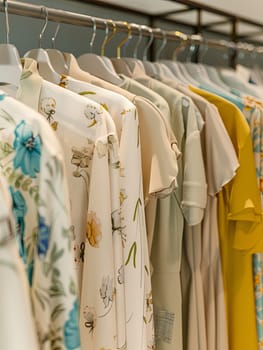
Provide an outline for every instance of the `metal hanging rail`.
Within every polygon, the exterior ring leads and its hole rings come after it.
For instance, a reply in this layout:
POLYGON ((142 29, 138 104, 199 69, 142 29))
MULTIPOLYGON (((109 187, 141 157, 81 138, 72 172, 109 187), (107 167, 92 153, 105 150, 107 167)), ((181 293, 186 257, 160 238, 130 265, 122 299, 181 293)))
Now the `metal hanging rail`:
MULTIPOLYGON (((18 1, 10 0, 8 3, 8 13, 23 16, 44 19, 47 12, 49 21, 87 27, 92 27, 95 19, 97 29, 105 29, 106 22, 108 22, 108 26, 112 27, 112 20, 109 20, 86 15, 73 12, 36 5, 18 1)), ((129 25, 130 27, 129 31, 131 35, 137 35, 141 34, 144 36, 152 36, 156 39, 161 39, 178 41, 182 46, 191 43, 202 44, 219 48, 226 48, 230 49, 252 51, 262 53, 263 51, 263 47, 256 47, 252 45, 230 42, 204 39, 201 35, 186 35, 177 31, 165 31, 158 28, 150 28, 146 26, 133 24, 128 24, 125 22, 113 21, 116 25, 116 31, 127 33, 129 25)), ((5 0, 0 0, 0 11, 5 12, 5 0)))

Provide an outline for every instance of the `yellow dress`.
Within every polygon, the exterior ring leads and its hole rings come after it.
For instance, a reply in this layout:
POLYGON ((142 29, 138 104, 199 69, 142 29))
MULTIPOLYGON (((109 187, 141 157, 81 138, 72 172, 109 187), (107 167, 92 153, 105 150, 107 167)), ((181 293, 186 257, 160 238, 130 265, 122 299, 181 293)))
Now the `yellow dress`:
POLYGON ((230 137, 236 152, 240 166, 237 171, 235 177, 227 184, 223 188, 218 197, 219 204, 218 208, 219 234, 222 263, 222 271, 224 284, 227 313, 229 340, 229 350, 250 350, 257 349, 256 315, 253 288, 253 281, 252 260, 251 253, 259 242, 263 232, 261 222, 262 215, 261 211, 260 194, 258 188, 250 132, 249 127, 243 115, 236 106, 222 98, 205 91, 193 87, 189 87, 192 91, 202 96, 217 107, 230 137))

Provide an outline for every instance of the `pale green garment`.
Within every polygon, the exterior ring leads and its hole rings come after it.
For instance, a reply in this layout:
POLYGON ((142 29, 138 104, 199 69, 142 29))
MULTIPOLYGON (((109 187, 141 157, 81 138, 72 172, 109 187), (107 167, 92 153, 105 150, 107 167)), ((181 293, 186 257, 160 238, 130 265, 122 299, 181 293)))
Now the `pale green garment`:
MULTIPOLYGON (((178 188, 175 193, 167 198, 159 200, 157 206, 157 212, 151 257, 151 261, 153 266, 153 274, 152 278, 153 288, 153 296, 155 315, 155 329, 156 333, 157 349, 167 350, 175 347, 179 349, 183 349, 182 324, 182 316, 180 272, 181 249, 184 221, 184 217, 191 225, 199 223, 202 219, 204 210, 206 203, 206 184, 202 156, 200 138, 200 131, 203 125, 201 117, 197 117, 197 112, 192 102, 182 94, 177 92, 161 83, 154 81, 151 85, 151 78, 143 77, 142 79, 138 78, 139 82, 144 84, 158 93, 168 102, 170 109, 170 122, 174 133, 178 143, 178 147, 182 153, 182 158, 178 160, 179 172, 177 179, 178 183, 178 188), (196 162, 190 162, 194 158, 196 162)), ((127 85, 128 90, 132 81, 127 78, 122 79, 127 85)), ((122 87, 127 87, 123 82, 122 87)))

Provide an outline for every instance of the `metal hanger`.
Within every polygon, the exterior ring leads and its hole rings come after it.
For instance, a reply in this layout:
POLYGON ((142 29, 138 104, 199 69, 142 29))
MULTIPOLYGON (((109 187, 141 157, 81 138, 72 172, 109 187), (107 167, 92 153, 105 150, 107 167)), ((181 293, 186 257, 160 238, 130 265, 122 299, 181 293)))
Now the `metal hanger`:
POLYGON ((58 33, 60 29, 60 23, 58 23, 54 34, 51 39, 52 43, 52 49, 48 49, 46 50, 48 54, 50 61, 55 70, 58 74, 68 74, 69 69, 64 55, 60 50, 56 49, 55 50, 56 44, 56 40, 58 33))
POLYGON ((91 17, 91 21, 93 22, 93 27, 92 31, 93 30, 91 39, 89 44, 90 48, 90 53, 94 52, 93 51, 93 47, 96 35, 97 26, 96 23, 96 19, 93 17, 91 17))
POLYGON ((166 32, 164 30, 160 30, 162 34, 163 37, 161 45, 157 51, 156 54, 155 60, 158 61, 160 59, 161 55, 161 54, 166 46, 167 45, 167 41, 166 32))
POLYGON ((128 33, 126 37, 121 41, 117 47, 117 49, 116 53, 117 59, 120 59, 121 57, 121 48, 128 42, 131 37, 131 25, 129 23, 125 22, 122 23, 127 27, 127 31, 128 33))
POLYGON ((146 61, 147 59, 147 57, 148 51, 154 39, 154 36, 152 28, 144 26, 148 30, 150 34, 150 38, 147 44, 144 49, 143 54, 143 61, 146 61))
POLYGON ((42 29, 39 35, 39 48, 42 48, 42 42, 43 36, 46 30, 48 22, 48 11, 47 7, 43 6, 41 9, 41 13, 43 9, 44 13, 45 11, 45 21, 42 29))
POLYGON ((105 48, 108 43, 112 40, 116 33, 116 25, 114 21, 112 20, 108 20, 104 22, 105 24, 105 37, 101 46, 101 56, 104 56, 105 54, 105 48), (112 32, 109 36, 109 22, 112 26, 112 32))
POLYGON ((138 49, 142 40, 143 35, 142 34, 142 30, 141 25, 134 24, 132 25, 137 26, 139 32, 138 39, 135 45, 133 53, 133 58, 137 59, 138 57, 138 49))
POLYGON ((180 41, 178 46, 174 49, 172 57, 172 60, 175 61, 177 60, 177 57, 180 52, 185 49, 185 48, 189 42, 189 39, 187 35, 181 32, 177 31, 175 31, 174 34, 180 41))
POLYGON ((39 48, 37 49, 33 49, 28 51, 24 56, 25 57, 31 58, 38 62, 38 70, 40 75, 45 79, 51 82, 57 83, 60 79, 60 76, 56 71, 52 65, 52 64, 49 58, 48 52, 42 48, 42 42, 44 34, 45 34, 48 23, 48 9, 44 6, 42 6, 41 11, 45 12, 45 17, 44 24, 40 33, 39 38, 39 48))
POLYGON ((60 29, 60 24, 59 22, 56 28, 55 32, 51 40, 52 40, 52 48, 55 49, 55 45, 56 47, 55 43, 58 33, 60 29))

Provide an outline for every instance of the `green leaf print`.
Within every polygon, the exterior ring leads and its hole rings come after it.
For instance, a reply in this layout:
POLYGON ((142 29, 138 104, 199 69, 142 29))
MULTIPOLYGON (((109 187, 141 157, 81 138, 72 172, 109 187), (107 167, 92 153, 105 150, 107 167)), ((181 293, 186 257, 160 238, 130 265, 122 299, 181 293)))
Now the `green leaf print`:
POLYGON ((26 71, 22 73, 20 77, 20 81, 21 80, 25 79, 32 75, 32 72, 30 71, 26 71))
POLYGON ((50 257, 50 261, 48 262, 44 262, 42 266, 43 266, 43 272, 46 277, 47 277, 52 270, 52 278, 54 279, 58 278, 60 274, 59 270, 58 270, 54 268, 54 264, 64 253, 64 249, 58 250, 56 245, 55 243, 51 251, 50 257))
POLYGON ((74 227, 73 225, 68 229, 62 228, 62 234, 63 238, 67 239, 68 241, 68 249, 70 252, 72 244, 74 237, 74 227))
POLYGON ((86 95, 96 95, 96 92, 90 91, 81 91, 83 92, 79 92, 79 95, 85 96, 86 95))
POLYGON ((4 142, 0 142, 0 160, 4 159, 10 154, 14 151, 12 146, 8 143, 4 142))
POLYGON ((65 309, 63 305, 64 304, 58 304, 58 306, 57 304, 51 313, 51 320, 54 322, 56 319, 57 317, 58 319, 59 315, 65 311, 65 309))
POLYGON ((71 295, 75 296, 77 293, 76 286, 73 280, 71 279, 69 287, 69 291, 71 295))
POLYGON ((22 183, 21 187, 23 191, 28 191, 30 184, 31 186, 32 180, 29 178, 25 179, 26 180, 22 183))
POLYGON ((61 200, 54 187, 53 182, 52 184, 51 180, 46 179, 45 181, 48 185, 51 191, 58 202, 63 210, 66 211, 66 210, 65 206, 63 202, 61 202, 61 200))
POLYGON ((45 305, 49 303, 49 297, 43 293, 45 292, 45 291, 41 293, 41 291, 35 290, 35 294, 36 298, 40 304, 43 310, 45 310, 45 305))
POLYGON ((52 283, 48 291, 50 297, 58 297, 65 296, 66 294, 64 289, 63 284, 61 281, 57 280, 56 281, 52 281, 52 283))
POLYGON ((64 253, 64 249, 62 249, 58 250, 57 247, 56 243, 55 243, 52 249, 51 254, 51 262, 52 264, 58 260, 64 253))
POLYGON ((144 267, 147 275, 149 276, 149 271, 146 265, 144 267))
POLYGON ((14 127, 16 124, 16 122, 12 116, 4 110, 2 109, 0 109, 0 117, 8 122, 8 123, 13 125, 14 127))
POLYGON ((136 267, 136 258, 137 250, 137 246, 136 242, 134 242, 131 247, 129 252, 128 257, 125 263, 126 267, 128 265, 131 259, 131 258, 133 254, 133 265, 135 269, 136 267))
POLYGON ((25 175, 21 174, 16 178, 15 185, 15 187, 18 188, 20 188, 21 184, 21 182, 24 178, 24 176, 25 175))
POLYGON ((133 216, 133 221, 137 220, 136 219, 137 214, 139 207, 139 205, 142 206, 142 203, 140 198, 137 199, 139 200, 137 200, 133 216))

